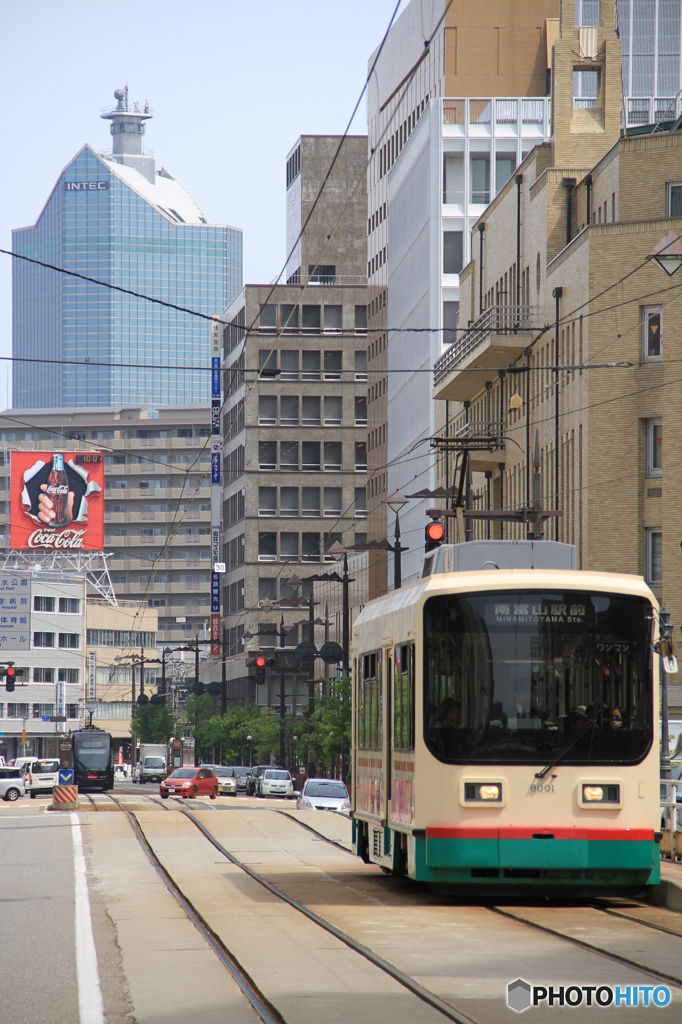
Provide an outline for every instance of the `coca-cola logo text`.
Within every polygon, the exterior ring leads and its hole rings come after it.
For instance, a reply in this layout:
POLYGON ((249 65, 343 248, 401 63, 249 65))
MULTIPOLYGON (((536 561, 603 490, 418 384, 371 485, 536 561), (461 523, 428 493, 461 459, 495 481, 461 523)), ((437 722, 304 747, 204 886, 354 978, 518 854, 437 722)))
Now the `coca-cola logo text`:
POLYGON ((28 548, 83 549, 86 529, 69 529, 58 532, 47 529, 37 529, 28 536, 28 548))

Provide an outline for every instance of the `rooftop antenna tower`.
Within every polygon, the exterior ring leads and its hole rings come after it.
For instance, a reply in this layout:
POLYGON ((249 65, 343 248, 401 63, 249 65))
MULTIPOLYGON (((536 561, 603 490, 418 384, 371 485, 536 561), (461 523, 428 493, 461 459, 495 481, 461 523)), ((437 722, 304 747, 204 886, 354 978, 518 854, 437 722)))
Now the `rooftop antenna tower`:
POLYGON ((100 117, 110 121, 110 133, 112 137, 112 150, 111 159, 118 163, 133 167, 153 183, 155 176, 155 164, 153 152, 143 150, 142 140, 146 130, 146 121, 153 117, 154 113, 146 100, 142 110, 138 102, 133 102, 131 110, 128 95, 128 84, 123 88, 118 88, 114 91, 115 105, 100 109, 100 117))

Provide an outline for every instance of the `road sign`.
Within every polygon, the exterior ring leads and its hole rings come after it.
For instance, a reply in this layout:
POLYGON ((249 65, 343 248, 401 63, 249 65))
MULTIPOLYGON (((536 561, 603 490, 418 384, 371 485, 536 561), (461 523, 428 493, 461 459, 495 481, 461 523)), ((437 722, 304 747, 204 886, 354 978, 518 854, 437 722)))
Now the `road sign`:
POLYGON ((214 562, 214 572, 219 574, 226 573, 226 562, 214 562))
POLYGON ((308 641, 300 643, 295 649, 295 654, 299 661, 316 658, 317 654, 317 649, 314 643, 308 641))
POLYGON ((66 716, 62 715, 53 715, 49 717, 49 722, 53 723, 66 722, 67 720, 66 716))
POLYGON ((73 784, 74 780, 74 772, 72 768, 67 769, 59 769, 58 776, 58 785, 66 785, 73 784))
POLYGON ((49 722, 50 720, 50 716, 48 715, 45 715, 41 716, 41 721, 44 722, 49 722))
POLYGON ((325 663, 329 664, 339 662, 343 657, 343 650, 340 644, 330 641, 326 641, 320 649, 319 655, 325 663))

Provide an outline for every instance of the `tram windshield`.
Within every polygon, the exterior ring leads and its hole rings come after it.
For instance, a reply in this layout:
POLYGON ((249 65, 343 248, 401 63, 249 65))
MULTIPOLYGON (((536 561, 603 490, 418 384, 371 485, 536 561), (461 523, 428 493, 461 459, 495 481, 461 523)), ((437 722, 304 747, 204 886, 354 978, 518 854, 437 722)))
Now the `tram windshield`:
POLYGON ((574 738, 578 739, 562 759, 563 764, 600 763, 637 763, 648 753, 652 740, 652 609, 646 599, 600 593, 536 591, 430 597, 424 609, 424 734, 426 744, 437 759, 448 762, 545 763, 574 738))
POLYGON ((77 734, 74 738, 74 754, 76 766, 82 771, 104 770, 109 766, 110 752, 110 738, 108 734, 98 735, 94 734, 85 736, 77 734))

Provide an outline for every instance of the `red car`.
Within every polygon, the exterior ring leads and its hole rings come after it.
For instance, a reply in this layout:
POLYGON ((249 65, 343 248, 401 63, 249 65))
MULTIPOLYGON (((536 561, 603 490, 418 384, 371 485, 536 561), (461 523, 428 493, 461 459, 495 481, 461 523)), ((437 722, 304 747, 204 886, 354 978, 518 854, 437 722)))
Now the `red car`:
POLYGON ((212 769, 204 767, 183 767, 176 770, 160 784, 160 796, 165 799, 170 795, 176 795, 193 798, 200 796, 208 796, 212 799, 216 799, 218 792, 218 784, 212 769))

